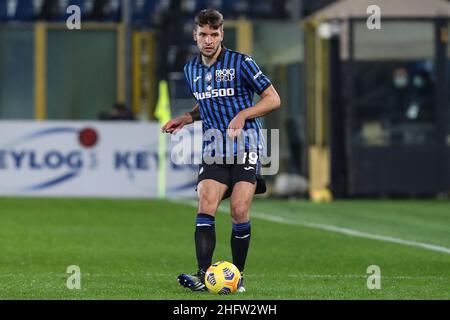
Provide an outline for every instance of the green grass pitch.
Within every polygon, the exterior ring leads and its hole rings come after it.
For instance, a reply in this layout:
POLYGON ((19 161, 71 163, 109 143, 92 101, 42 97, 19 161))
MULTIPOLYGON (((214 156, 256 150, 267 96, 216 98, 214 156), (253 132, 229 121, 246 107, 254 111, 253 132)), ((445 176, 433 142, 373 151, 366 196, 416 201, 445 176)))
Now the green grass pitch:
MULTIPOLYGON (((0 299, 227 299, 291 299, 295 300, 316 299, 450 299, 450 250, 450 217, 449 201, 368 201, 337 201, 327 204, 316 204, 305 201, 256 200, 252 208, 252 238, 246 269, 246 293, 229 296, 217 296, 207 293, 194 293, 179 286, 175 277, 182 272, 194 272, 196 266, 193 235, 195 208, 191 203, 172 202, 159 200, 37 199, 0 198, 0 299), (65 286, 69 275, 66 271, 69 265, 78 265, 81 271, 81 290, 70 290, 65 286), (378 265, 381 271, 381 289, 368 290, 367 285, 367 268, 371 265, 378 265), (359 237, 332 229, 328 230, 314 227, 323 225, 340 230, 356 230, 364 235, 359 237), (419 242, 443 248, 444 252, 411 245, 407 241, 419 242), (368 238, 366 234, 395 238, 406 243, 398 243, 368 238)), ((216 220, 217 243, 214 260, 231 260, 230 242, 231 223, 225 202, 216 220)))

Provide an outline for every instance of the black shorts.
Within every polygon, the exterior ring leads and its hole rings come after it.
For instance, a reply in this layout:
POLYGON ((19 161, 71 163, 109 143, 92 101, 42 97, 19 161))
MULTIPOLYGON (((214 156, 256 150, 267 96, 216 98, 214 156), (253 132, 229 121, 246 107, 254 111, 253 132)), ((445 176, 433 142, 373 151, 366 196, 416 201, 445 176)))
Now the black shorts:
POLYGON ((207 179, 211 179, 229 186, 223 198, 224 199, 230 197, 234 186, 237 182, 244 181, 257 184, 256 187, 255 194, 261 194, 266 192, 266 186, 265 181, 259 173, 260 164, 259 161, 253 164, 246 160, 245 163, 237 163, 235 158, 233 164, 227 164, 225 158, 222 164, 218 163, 208 164, 204 162, 199 166, 199 169, 197 185, 203 180, 207 179))

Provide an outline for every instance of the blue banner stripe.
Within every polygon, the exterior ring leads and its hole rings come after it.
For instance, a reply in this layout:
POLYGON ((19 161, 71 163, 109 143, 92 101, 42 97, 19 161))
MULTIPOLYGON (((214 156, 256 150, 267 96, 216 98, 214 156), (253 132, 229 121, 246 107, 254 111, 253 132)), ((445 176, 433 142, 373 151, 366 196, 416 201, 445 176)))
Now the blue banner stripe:
POLYGON ((5 146, 5 148, 10 148, 17 145, 27 141, 31 140, 44 136, 56 133, 76 133, 80 130, 74 128, 66 127, 59 127, 55 128, 50 128, 41 130, 34 133, 29 134, 14 141, 5 146))
POLYGON ((74 171, 46 182, 27 188, 25 191, 34 191, 44 189, 64 182, 78 175, 79 171, 74 171))

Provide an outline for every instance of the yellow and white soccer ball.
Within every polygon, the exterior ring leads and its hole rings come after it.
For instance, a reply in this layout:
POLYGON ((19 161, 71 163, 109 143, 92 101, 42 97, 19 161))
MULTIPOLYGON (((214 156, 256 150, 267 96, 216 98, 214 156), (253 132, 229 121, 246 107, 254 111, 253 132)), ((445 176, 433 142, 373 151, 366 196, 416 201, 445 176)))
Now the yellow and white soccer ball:
POLYGON ((205 283, 208 291, 214 294, 218 294, 223 295, 236 293, 241 281, 241 276, 240 272, 237 267, 233 264, 229 262, 225 261, 218 261, 209 267, 205 274, 205 283))

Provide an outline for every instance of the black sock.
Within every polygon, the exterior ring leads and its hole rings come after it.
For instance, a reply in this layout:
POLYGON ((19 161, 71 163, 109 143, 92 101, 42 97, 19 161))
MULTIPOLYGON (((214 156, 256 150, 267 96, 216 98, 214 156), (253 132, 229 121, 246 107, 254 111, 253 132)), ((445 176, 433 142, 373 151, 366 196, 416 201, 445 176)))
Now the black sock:
POLYGON ((208 269, 212 262, 212 258, 215 247, 216 242, 215 227, 215 218, 211 215, 199 213, 196 218, 195 243, 196 249, 196 253, 198 265, 199 270, 204 271, 208 269))
POLYGON ((251 233, 250 220, 249 222, 238 224, 233 224, 233 227, 231 237, 231 246, 232 250, 233 264, 239 269, 241 273, 243 273, 247 256, 247 254, 250 242, 251 233))

